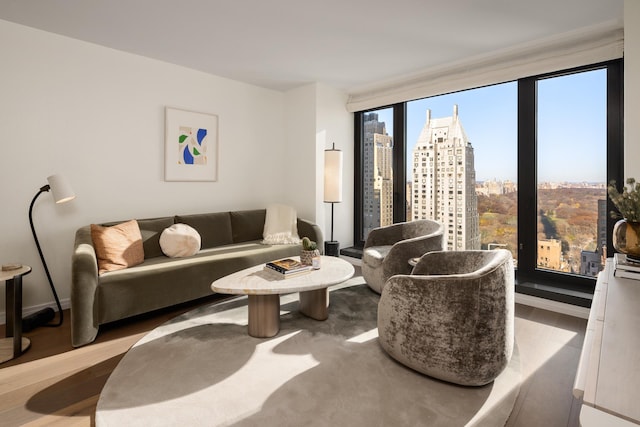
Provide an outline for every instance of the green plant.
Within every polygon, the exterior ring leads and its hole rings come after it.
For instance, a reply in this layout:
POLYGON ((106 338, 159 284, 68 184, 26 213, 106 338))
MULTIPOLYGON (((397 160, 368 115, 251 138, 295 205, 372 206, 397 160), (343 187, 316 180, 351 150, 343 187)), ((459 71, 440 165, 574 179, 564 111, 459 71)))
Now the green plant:
POLYGON ((619 192, 615 185, 616 184, 615 180, 611 181, 607 190, 609 196, 619 213, 612 211, 611 214, 614 218, 620 217, 620 215, 628 221, 635 222, 640 222, 640 182, 637 184, 635 178, 628 178, 622 192, 619 192))
POLYGON ((317 249, 317 245, 315 241, 311 241, 308 237, 304 237, 302 240, 303 249, 308 251, 312 251, 317 249))

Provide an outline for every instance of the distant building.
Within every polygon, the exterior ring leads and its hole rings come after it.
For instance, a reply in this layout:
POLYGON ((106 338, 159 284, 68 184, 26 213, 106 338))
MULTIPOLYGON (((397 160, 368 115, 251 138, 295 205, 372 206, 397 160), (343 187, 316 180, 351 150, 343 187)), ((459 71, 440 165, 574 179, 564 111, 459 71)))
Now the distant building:
POLYGON ((607 220, 608 216, 607 207, 607 203, 606 199, 598 200, 598 208, 597 231, 597 242, 598 247, 597 249, 602 259, 602 265, 607 257, 607 220))
POLYGON ((480 249, 479 215, 478 217, 473 147, 469 141, 458 116, 458 105, 453 106, 453 115, 449 117, 432 119, 430 110, 426 110, 426 121, 413 151, 413 164, 412 175, 413 179, 412 210, 412 219, 431 219, 441 222, 444 226, 447 250, 480 249))
POLYGON ((517 191, 517 184, 509 180, 504 181, 500 181, 493 179, 476 184, 476 193, 479 195, 483 195, 487 196, 494 195, 503 195, 515 192, 517 191))
POLYGON ((561 242, 555 239, 538 239, 537 266, 554 270, 561 270, 562 259, 561 242))
POLYGON ((595 277, 602 268, 601 258, 601 254, 597 251, 586 251, 581 251, 580 274, 595 277))
POLYGON ((580 266, 580 275, 597 276, 598 272, 602 270, 607 256, 607 228, 607 204, 605 199, 600 199, 598 203, 597 232, 596 242, 597 246, 595 251, 581 251, 580 266))
POLYGON ((507 180, 503 182, 503 194, 508 194, 512 193, 517 192, 517 184, 512 181, 508 180, 507 180))
POLYGON ((364 143, 363 147, 362 170, 364 184, 363 189, 363 240, 373 228, 393 223, 393 193, 392 188, 393 184, 392 157, 393 141, 391 136, 387 134, 384 122, 378 121, 378 113, 363 114, 364 143))
POLYGON ((392 168, 393 148, 392 137, 385 134, 374 134, 374 199, 377 199, 379 216, 379 226, 385 226, 393 224, 393 172, 392 168))

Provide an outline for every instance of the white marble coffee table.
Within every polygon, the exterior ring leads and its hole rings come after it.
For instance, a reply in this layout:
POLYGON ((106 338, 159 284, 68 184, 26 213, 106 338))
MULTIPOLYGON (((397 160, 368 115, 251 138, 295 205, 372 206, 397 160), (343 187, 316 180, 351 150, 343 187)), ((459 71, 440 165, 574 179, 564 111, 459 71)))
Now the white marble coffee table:
MULTIPOLYGON (((299 292, 300 310, 304 315, 317 320, 326 320, 328 316, 329 297, 327 287, 341 283, 352 277, 354 273, 354 267, 348 262, 337 257, 321 256, 321 269, 313 270, 309 273, 289 278, 282 278, 273 273, 264 270, 265 263, 242 270, 214 281, 211 286, 212 291, 220 293, 248 295, 248 332, 251 336, 260 338, 276 336, 280 328, 280 294, 299 292)), ((300 257, 291 257, 298 260, 300 257)))

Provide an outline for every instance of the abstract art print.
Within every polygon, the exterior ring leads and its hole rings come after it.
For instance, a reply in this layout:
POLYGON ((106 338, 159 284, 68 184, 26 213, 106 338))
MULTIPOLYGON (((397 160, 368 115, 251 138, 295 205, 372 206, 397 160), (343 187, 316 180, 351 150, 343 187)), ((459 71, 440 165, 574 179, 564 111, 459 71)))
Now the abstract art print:
POLYGON ((210 114, 188 111, 166 107, 165 112, 165 181, 217 181, 218 145, 218 116, 210 114))

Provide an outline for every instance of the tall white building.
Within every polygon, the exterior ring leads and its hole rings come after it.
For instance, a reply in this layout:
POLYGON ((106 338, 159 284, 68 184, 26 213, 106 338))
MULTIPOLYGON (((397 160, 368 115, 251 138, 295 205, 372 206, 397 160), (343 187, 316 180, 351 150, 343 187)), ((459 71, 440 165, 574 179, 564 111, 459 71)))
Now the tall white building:
POLYGON ((413 152, 413 172, 412 219, 431 219, 441 222, 444 226, 448 250, 480 249, 480 237, 475 184, 474 152, 458 116, 458 105, 453 105, 453 116, 433 119, 429 109, 426 113, 426 121, 413 152))

